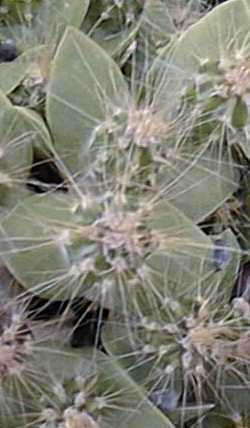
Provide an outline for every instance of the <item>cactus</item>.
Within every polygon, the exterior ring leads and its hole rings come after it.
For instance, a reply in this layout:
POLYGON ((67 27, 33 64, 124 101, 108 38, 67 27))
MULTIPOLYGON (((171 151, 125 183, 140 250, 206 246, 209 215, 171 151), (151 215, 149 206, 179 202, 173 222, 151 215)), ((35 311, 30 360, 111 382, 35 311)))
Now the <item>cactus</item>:
POLYGON ((65 353, 61 367, 65 367, 63 373, 56 375, 51 386, 51 397, 45 396, 41 398, 42 409, 40 414, 37 419, 40 423, 38 428, 77 427, 91 428, 108 427, 115 427, 119 424, 123 427, 131 426, 135 427, 143 423, 145 427, 155 426, 159 428, 172 428, 172 424, 144 397, 143 393, 138 386, 127 374, 112 357, 108 357, 99 352, 93 357, 93 353, 87 349, 82 353, 65 353), (74 370, 67 371, 67 368, 72 368, 70 357, 74 362, 74 370), (137 403, 137 407, 133 407, 132 402, 137 403), (146 421, 143 419, 146 415, 146 421))
POLYGON ((44 144, 48 134, 40 118, 33 113, 17 107, 13 106, 3 94, 0 94, 1 114, 1 204, 2 208, 10 203, 15 204, 20 195, 24 195, 28 193, 23 184, 28 176, 32 161, 33 152, 32 147, 33 143, 38 146, 44 144))
MULTIPOLYGON (((226 138, 231 145, 237 140, 236 132, 247 126, 248 114, 247 99, 249 87, 248 76, 248 69, 249 47, 246 38, 248 26, 248 19, 247 15, 249 7, 248 2, 240 2, 236 1, 225 2, 221 7, 216 8, 187 31, 184 37, 180 38, 169 64, 170 76, 166 82, 168 89, 160 87, 159 96, 156 101, 161 104, 171 102, 172 91, 177 92, 180 84, 183 90, 179 92, 186 102, 190 102, 197 120, 211 129, 207 129, 208 135, 212 132, 211 140, 218 138, 223 139, 223 133, 228 131, 226 138), (179 79, 171 79, 171 73, 179 73, 179 79), (231 20, 232 26, 227 24, 231 20), (241 32, 236 32, 239 27, 241 32), (169 95, 169 100, 164 98, 169 95)), ((245 138, 241 138, 240 145, 244 150, 245 138)), ((161 67, 160 76, 164 71, 164 67, 161 67)), ((166 54, 162 51, 162 60, 166 54)), ((161 81, 164 86, 163 77, 161 81)))
POLYGON ((141 313, 136 318, 124 319, 117 317, 111 318, 104 331, 103 339, 106 349, 118 357, 123 367, 129 370, 132 376, 148 393, 149 398, 178 426, 184 426, 190 420, 200 420, 204 415, 216 412, 229 415, 233 420, 237 414, 244 416, 248 411, 249 390, 248 385, 249 380, 248 365, 249 305, 241 298, 234 299, 233 309, 229 306, 224 289, 217 283, 211 283, 205 294, 197 294, 196 298, 179 299, 174 292, 161 295, 152 309, 141 313), (240 388, 241 395, 236 394, 240 388))
POLYGON ((15 427, 18 420, 20 427, 26 427, 31 421, 33 417, 33 413, 37 411, 39 398, 42 394, 48 395, 49 391, 50 372, 45 370, 51 359, 55 359, 56 352, 60 354, 58 346, 53 347, 51 335, 41 337, 39 333, 39 329, 36 322, 29 317, 27 301, 12 298, 11 301, 1 305, 1 324, 0 347, 1 399, 0 397, 1 407, 0 423, 3 428, 11 427, 15 427))
POLYGON ((249 285, 249 216, 248 199, 250 74, 249 69, 249 0, 229 0, 211 10, 201 1, 101 0, 88 1, 6 0, 0 4, 0 284, 1 305, 0 310, 0 426, 4 428, 134 428, 206 428, 210 426, 236 428, 249 426, 249 330, 250 326, 249 285))
MULTIPOLYGON (((58 48, 50 75, 46 104, 46 111, 54 145, 50 141, 47 149, 51 151, 68 185, 68 193, 36 195, 21 202, 1 221, 3 257, 9 268, 25 287, 44 297, 67 299, 81 295, 104 302, 109 306, 124 299, 123 294, 132 294, 130 300, 136 299, 137 291, 147 288, 150 293, 158 284, 161 270, 183 289, 190 286, 199 274, 207 274, 212 269, 205 262, 212 244, 211 240, 200 231, 185 214, 174 206, 179 202, 174 190, 176 180, 181 188, 190 187, 189 196, 198 190, 192 184, 202 175, 204 182, 213 178, 209 166, 215 160, 206 157, 213 152, 197 152, 197 164, 186 159, 182 162, 168 145, 173 146, 177 123, 167 125, 160 111, 154 111, 152 106, 131 105, 131 97, 125 81, 117 66, 107 54, 90 39, 71 27, 66 32, 58 48), (71 70, 72 85, 66 84, 71 70), (91 100, 86 97, 93 93, 91 100), (62 129, 62 119, 66 124, 62 129), (58 202, 53 208, 53 200, 58 202), (21 224, 18 218, 24 218, 21 224), (36 263, 32 264, 35 255, 36 263)), ((222 195, 236 187, 237 174, 225 160, 225 184, 223 175, 219 176, 220 192, 210 203, 214 210, 222 195)), ((209 212, 206 206, 202 206, 203 216, 209 212)), ((187 212, 194 221, 198 218, 193 213, 187 212)))
POLYGON ((157 48, 167 45, 172 44, 187 27, 197 21, 202 15, 201 1, 195 1, 197 2, 182 0, 177 3, 171 0, 170 1, 154 0, 146 0, 144 10, 143 19, 145 23, 147 31, 153 42, 157 48))

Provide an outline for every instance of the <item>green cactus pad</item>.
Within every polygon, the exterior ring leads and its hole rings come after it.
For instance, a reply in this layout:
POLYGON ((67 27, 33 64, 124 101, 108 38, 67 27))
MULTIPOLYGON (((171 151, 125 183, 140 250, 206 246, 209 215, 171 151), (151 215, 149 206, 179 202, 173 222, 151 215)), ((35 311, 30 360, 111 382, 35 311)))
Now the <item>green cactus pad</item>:
POLYGON ((28 49, 13 61, 0 64, 0 90, 7 95, 13 91, 21 82, 25 77, 29 70, 32 64, 36 59, 39 55, 41 48, 39 47, 35 47, 31 49, 28 49))
POLYGON ((248 0, 229 0, 209 13, 197 23, 190 27, 186 32, 182 34, 173 51, 173 55, 169 58, 169 54, 167 50, 162 52, 162 56, 156 59, 159 69, 159 88, 156 95, 158 103, 162 104, 162 108, 171 108, 178 99, 178 94, 181 95, 181 89, 185 83, 192 80, 198 74, 200 67, 207 62, 215 63, 220 60, 224 66, 237 58, 247 58, 250 53, 250 48, 247 39, 249 28, 249 12, 250 4, 248 0))
POLYGON ((194 284, 203 270, 204 263, 209 256, 212 244, 209 238, 183 214, 168 203, 151 204, 146 199, 137 207, 118 207, 113 200, 102 202, 90 197, 80 200, 78 195, 52 193, 43 195, 35 195, 23 201, 1 220, 1 254, 12 273, 23 285, 34 293, 57 300, 71 298, 80 295, 120 308, 125 298, 131 305, 138 293, 144 295, 142 299, 150 304, 151 296, 159 289, 166 287, 170 278, 171 287, 177 287, 178 292, 192 293, 194 284))
POLYGON ((68 28, 59 46, 54 60, 49 84, 47 100, 47 118, 54 138, 56 151, 68 168, 76 173, 91 164, 96 148, 92 146, 91 140, 97 128, 107 117, 107 113, 109 109, 121 107, 128 103, 128 92, 126 83, 118 67, 112 60, 97 44, 80 32, 72 28, 68 28))
MULTIPOLYGON (((62 359, 61 365, 63 369, 60 374, 55 374, 51 384, 51 400, 45 396, 43 401, 44 405, 39 417, 42 428, 59 428, 62 421, 69 427, 74 426, 81 422, 80 427, 93 428, 115 428, 119 425, 123 428, 135 428, 142 424, 146 428, 173 428, 171 422, 148 400, 143 391, 133 380, 128 373, 119 365, 119 361, 100 352, 86 349, 81 352, 66 350, 65 355, 62 359), (72 360, 74 364, 74 370, 72 373, 72 360)), ((49 368, 54 367, 50 364, 49 368)))
POLYGON ((0 125, 1 141, 0 147, 1 151, 0 167, 1 165, 1 203, 4 204, 9 193, 13 190, 24 187, 24 183, 29 173, 29 169, 32 161, 32 143, 35 139, 39 140, 38 126, 40 123, 40 117, 38 121, 38 125, 35 121, 36 130, 34 126, 34 121, 26 113, 25 109, 13 107, 6 97, 1 92, 0 97, 1 110, 0 117, 1 127, 0 125))
POLYGON ((4 0, 1 5, 7 12, 4 17, 3 22, 7 26, 6 30, 2 24, 2 31, 8 31, 8 27, 12 26, 12 32, 19 34, 20 38, 25 37, 29 45, 34 47, 36 43, 44 43, 45 39, 51 41, 60 36, 68 24, 79 28, 89 7, 89 0, 72 0, 68 2, 57 0, 33 0, 29 1, 17 0, 4 0))
MULTIPOLYGON (((134 380, 154 396, 153 392, 162 391, 176 397, 175 403, 169 410, 166 403, 166 411, 171 420, 178 426, 184 422, 193 419, 193 423, 209 412, 220 415, 227 414, 234 416, 238 414, 243 420, 249 409, 249 383, 248 361, 249 317, 244 319, 226 303, 227 293, 217 285, 211 282, 203 296, 196 288, 197 299, 176 298, 176 294, 168 290, 155 301, 155 306, 149 311, 138 311, 137 317, 111 316, 103 332, 103 341, 107 350, 120 359, 122 367, 128 370, 134 380)), ((243 307, 248 305, 241 300, 243 307)))

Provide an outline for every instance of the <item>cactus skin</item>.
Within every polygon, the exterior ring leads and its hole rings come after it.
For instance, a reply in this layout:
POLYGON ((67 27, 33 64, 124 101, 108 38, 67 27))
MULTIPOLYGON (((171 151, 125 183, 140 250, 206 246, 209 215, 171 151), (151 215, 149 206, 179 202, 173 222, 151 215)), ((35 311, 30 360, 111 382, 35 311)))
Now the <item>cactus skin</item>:
MULTIPOLYGON (((73 195, 60 193, 49 195, 34 195, 18 205, 2 221, 2 244, 3 257, 9 268, 22 284, 33 292, 47 298, 64 300, 83 295, 110 307, 121 308, 125 299, 132 309, 144 289, 153 290, 162 286, 162 270, 165 263, 166 274, 172 275, 172 283, 184 291, 187 286, 192 293, 192 284, 199 276, 203 262, 209 255, 210 240, 188 219, 170 204, 162 203, 150 208, 150 204, 141 207, 137 205, 118 207, 113 200, 104 204, 90 198, 91 205, 87 208, 79 206, 79 200, 73 195), (185 248, 192 248, 192 256, 187 257, 185 248), (168 255, 164 255, 162 248, 168 248, 168 255), (184 260, 187 267, 183 270, 182 264, 184 260), (35 254, 36 264, 31 264, 35 254), (51 206, 56 200, 56 207, 51 206), (21 225, 19 218, 24 218, 21 225), (114 277, 114 271, 119 275, 114 277)), ((151 304, 146 294, 142 304, 151 304)), ((204 271, 214 270, 208 265, 204 265, 204 271)))
POLYGON ((159 84, 159 91, 156 102, 163 107, 163 103, 170 108, 174 108, 174 103, 183 102, 177 97, 173 97, 176 93, 185 98, 184 104, 190 102, 190 114, 194 113, 196 124, 194 128, 194 134, 198 140, 203 141, 208 137, 211 142, 216 140, 227 141, 229 147, 236 146, 243 150, 246 156, 249 157, 247 138, 243 135, 247 133, 249 117, 248 110, 249 76, 249 44, 245 42, 245 36, 248 31, 249 22, 248 18, 249 6, 249 1, 232 0, 224 3, 205 16, 195 25, 190 27, 176 44, 174 52, 169 64, 168 79, 161 79, 164 72, 164 55, 168 55, 167 48, 162 54, 162 59, 159 65, 159 84), (227 23, 233 17, 233 28, 232 33, 227 23), (241 33, 236 35, 236 28, 241 28, 241 33), (214 31, 209 30, 214 27, 214 31))
MULTIPOLYGON (((46 366, 54 357, 52 341, 48 347, 46 342, 51 339, 45 333, 43 340, 38 334, 37 325, 28 317, 27 300, 22 302, 19 298, 16 302, 12 296, 12 300, 1 306, 0 313, 0 367, 1 389, 1 408, 0 423, 2 428, 16 427, 17 421, 20 427, 25 428, 28 424, 32 422, 34 412, 37 412, 40 393, 48 394, 50 374, 46 370, 46 366)), ((55 353, 58 348, 54 348, 55 353)))
POLYGON ((239 188, 247 175, 249 156, 249 0, 230 0, 199 20, 202 4, 166 2, 107 0, 62 2, 62 1, 11 2, 1 27, 6 39, 9 35, 9 25, 13 23, 13 34, 21 21, 27 40, 16 39, 21 56, 0 66, 0 256, 11 277, 6 297, 0 285, 4 303, 0 309, 0 358, 1 404, 0 426, 4 428, 171 428, 243 427, 249 425, 249 354, 248 249, 239 235, 248 226, 247 189, 241 194, 239 188), (85 345, 88 341, 88 311, 96 313, 95 334, 91 349, 74 349, 74 331, 85 345), (176 34, 169 38, 169 28, 163 35, 149 27, 160 20, 159 11, 165 8, 176 34), (155 22, 145 23, 156 5, 155 22), (18 284, 17 297, 12 297, 12 281, 18 284), (7 78, 1 83, 1 76, 7 69, 7 78), (231 207, 236 199, 236 207, 231 218, 231 207), (49 164, 56 175, 50 178, 49 164), (229 17, 236 26, 228 28, 229 17), (139 52, 149 44, 149 52, 139 52))
POLYGON ((146 292, 145 299, 150 302, 152 290, 162 286, 162 269, 166 269, 164 275, 172 276, 172 283, 191 292, 191 286, 204 269, 204 275, 208 274, 206 261, 212 243, 192 221, 196 208, 187 216, 167 200, 172 200, 187 187, 191 189, 186 201, 192 195, 196 198, 196 183, 202 177, 203 184, 214 177, 219 187, 219 195, 209 203, 209 209, 201 203, 198 217, 203 216, 235 187, 237 180, 235 172, 223 157, 222 177, 210 172, 210 165, 216 164, 217 148, 210 152, 196 151, 197 162, 190 162, 187 158, 191 141, 187 141, 180 159, 174 148, 174 140, 179 122, 166 124, 160 111, 154 111, 154 106, 130 104, 131 95, 125 80, 116 64, 98 45, 77 30, 68 28, 58 47, 48 87, 46 106, 46 113, 55 144, 50 149, 68 183, 68 192, 32 196, 19 204, 2 220, 2 249, 4 259, 9 268, 22 284, 34 293, 56 300, 84 296, 109 307, 121 307, 126 300, 134 306, 145 288, 149 290, 150 298, 146 292), (69 71, 74 79, 80 85, 67 85, 69 71), (95 95, 88 104, 84 95, 88 95, 90 90, 95 95), (65 127, 61 127, 62 120, 67 120, 65 127), (175 188, 176 181, 181 188, 175 188), (121 96, 125 106, 121 105, 121 96), (23 216, 23 222, 18 221, 23 216))
POLYGON ((233 419, 235 411, 243 416, 248 411, 247 404, 249 397, 249 389, 247 383, 249 379, 248 369, 249 309, 248 304, 242 299, 235 299, 233 303, 234 313, 226 302, 222 291, 219 295, 218 290, 214 291, 212 284, 207 296, 201 297, 197 300, 182 300, 182 304, 175 298, 161 296, 160 300, 152 310, 141 314, 140 317, 124 320, 120 317, 111 318, 104 331, 104 339, 105 347, 120 359, 123 366, 129 370, 133 378, 150 393, 149 397, 178 427, 191 418, 199 420, 208 411, 213 414, 217 410, 221 415, 225 412, 233 419), (242 401, 235 391, 241 386, 242 401), (222 304, 218 304, 218 295, 222 304), (237 375, 242 379, 237 381, 237 375), (168 401, 164 404, 165 396, 168 401), (237 374, 234 371, 237 366, 237 374), (240 382, 244 379, 244 385, 240 382))
POLYGON ((56 366, 56 359, 52 360, 49 368, 54 371, 50 384, 50 392, 46 395, 41 395, 40 401, 40 409, 35 416, 35 421, 39 422, 39 428, 101 428, 116 427, 119 422, 122 428, 130 426, 134 428, 143 422, 143 417, 147 415, 145 427, 149 428, 154 423, 159 428, 174 428, 169 420, 163 415, 147 400, 139 387, 120 366, 118 361, 96 350, 86 348, 79 352, 64 348, 60 364, 60 368, 56 366), (138 411, 132 408, 132 401, 138 403, 138 411), (72 372, 72 361, 75 365, 72 372))

